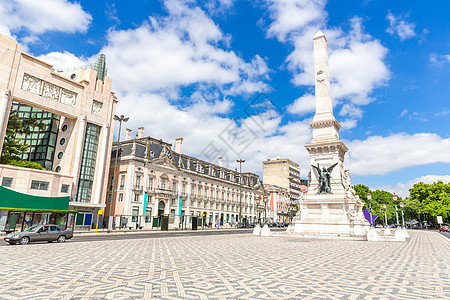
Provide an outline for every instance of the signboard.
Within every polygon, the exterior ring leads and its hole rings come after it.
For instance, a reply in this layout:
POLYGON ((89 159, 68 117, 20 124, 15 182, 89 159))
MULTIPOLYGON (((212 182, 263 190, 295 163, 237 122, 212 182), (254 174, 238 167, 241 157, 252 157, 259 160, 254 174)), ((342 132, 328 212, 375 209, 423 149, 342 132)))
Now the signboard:
POLYGON ((98 215, 103 215, 103 210, 99 210, 98 213, 98 215))
POLYGON ((437 222, 438 224, 442 224, 443 222, 443 220, 442 216, 437 216, 437 222))

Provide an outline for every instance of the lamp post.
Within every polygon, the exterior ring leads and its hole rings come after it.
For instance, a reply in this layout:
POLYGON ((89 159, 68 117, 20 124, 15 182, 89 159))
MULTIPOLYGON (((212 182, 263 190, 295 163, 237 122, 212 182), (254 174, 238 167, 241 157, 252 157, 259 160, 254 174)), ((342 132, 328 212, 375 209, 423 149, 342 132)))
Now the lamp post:
POLYGON ((371 203, 372 196, 370 192, 367 193, 367 198, 369 202, 369 209, 370 221, 369 221, 371 226, 373 226, 372 222, 372 218, 371 203))
POLYGON ((405 228, 404 216, 403 207, 404 206, 403 202, 400 202, 399 204, 401 209, 402 215, 402 227, 405 228))
POLYGON ((127 122, 130 118, 123 115, 120 116, 114 115, 113 119, 115 120, 113 121, 119 121, 119 127, 117 145, 115 157, 115 162, 112 181, 113 188, 112 193, 112 197, 109 209, 108 233, 112 231, 113 218, 112 213, 112 208, 114 202, 115 204, 115 194, 116 194, 114 190, 115 188, 115 180, 118 162, 118 158, 120 149, 120 138, 121 126, 122 122, 127 122))
POLYGON ((392 197, 393 197, 393 200, 395 204, 396 214, 396 221, 397 223, 395 224, 399 225, 398 210, 397 206, 397 202, 398 196, 394 193, 392 197))
POLYGON ((242 198, 241 191, 242 175, 242 171, 241 166, 242 168, 242 163, 245 163, 245 160, 242 160, 240 159, 235 161, 238 162, 240 167, 239 170, 240 174, 239 183, 239 225, 241 225, 242 211, 242 198))
POLYGON ((382 204, 384 205, 382 205, 384 209, 385 219, 385 228, 387 228, 387 218, 386 207, 387 207, 385 203, 382 204))

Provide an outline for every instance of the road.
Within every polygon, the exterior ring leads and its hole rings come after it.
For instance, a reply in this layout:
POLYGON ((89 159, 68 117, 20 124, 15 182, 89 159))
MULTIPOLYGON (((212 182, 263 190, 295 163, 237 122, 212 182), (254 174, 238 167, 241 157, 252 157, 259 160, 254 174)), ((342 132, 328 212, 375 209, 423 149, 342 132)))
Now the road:
POLYGON ((2 247, 0 251, 1 269, 0 299, 181 299, 347 299, 450 299, 450 262, 447 257, 450 250, 450 240, 435 231, 409 231, 411 238, 408 242, 368 242, 364 241, 303 239, 290 236, 265 237, 253 236, 250 230, 206 230, 195 232, 159 232, 136 234, 115 234, 100 236, 80 236, 64 244, 52 243, 21 245, 2 247))
MULTIPOLYGON (((252 233, 253 229, 222 229, 217 230, 205 230, 191 231, 193 230, 185 231, 148 231, 140 232, 132 231, 127 233, 123 231, 109 234, 105 233, 100 233, 96 235, 91 233, 87 234, 76 234, 71 240, 65 241, 69 243, 76 242, 112 241, 117 240, 153 239, 156 238, 179 237, 210 236, 219 235, 242 234, 247 234, 252 233)), ((287 230, 284 228, 271 228, 271 231, 278 232, 287 230)), ((0 246, 10 246, 1 238, 0 246)))

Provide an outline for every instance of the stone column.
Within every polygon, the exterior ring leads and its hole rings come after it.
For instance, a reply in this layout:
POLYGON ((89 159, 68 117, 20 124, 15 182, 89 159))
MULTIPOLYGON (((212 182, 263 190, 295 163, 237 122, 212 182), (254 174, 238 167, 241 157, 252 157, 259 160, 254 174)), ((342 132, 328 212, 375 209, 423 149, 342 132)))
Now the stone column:
MULTIPOLYGON (((96 179, 95 192, 93 199, 93 203, 97 204, 101 203, 102 189, 104 185, 104 180, 108 180, 109 174, 105 177, 104 175, 105 167, 108 171, 110 166, 105 166, 107 152, 108 146, 109 129, 110 127, 109 122, 103 126, 102 131, 102 135, 100 147, 100 153, 98 154, 99 160, 99 169, 97 173, 96 179)), ((113 196, 111 200, 111 205, 113 205, 114 193, 115 187, 115 183, 113 183, 113 196)))
POLYGON ((327 48, 327 41, 325 35, 320 31, 313 37, 314 43, 314 54, 315 76, 315 86, 316 108, 316 113, 313 120, 314 121, 326 120, 331 118, 334 119, 332 109, 332 105, 330 83, 329 70, 327 48))
POLYGON ((75 198, 77 194, 77 190, 79 178, 79 173, 80 169, 84 143, 85 134, 87 121, 86 120, 86 115, 85 117, 84 115, 79 118, 78 133, 74 158, 73 165, 72 173, 73 181, 72 194, 72 198, 75 198))
POLYGON ((0 156, 1 154, 3 145, 6 133, 6 130, 8 122, 11 106, 12 102, 12 98, 11 91, 7 89, 5 89, 2 94, 0 100, 0 156))
POLYGON ((130 222, 130 220, 132 212, 132 203, 134 196, 134 191, 132 190, 135 179, 135 167, 134 163, 129 163, 127 169, 126 180, 125 184, 124 207, 123 215, 126 215, 130 222))

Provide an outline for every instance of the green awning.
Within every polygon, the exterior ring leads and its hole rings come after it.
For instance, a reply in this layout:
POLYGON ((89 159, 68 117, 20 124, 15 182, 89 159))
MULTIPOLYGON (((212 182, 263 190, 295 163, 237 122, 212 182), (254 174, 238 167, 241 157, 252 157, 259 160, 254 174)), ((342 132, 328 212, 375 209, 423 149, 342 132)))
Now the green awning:
POLYGON ((63 197, 44 197, 36 196, 20 193, 4 187, 0 187, 0 210, 23 211, 27 210, 30 211, 41 211, 39 212, 47 211, 64 212, 68 212, 69 202, 69 196, 63 197))
POLYGON ((53 213, 51 212, 58 213, 77 213, 80 211, 68 210, 58 210, 40 209, 30 209, 18 208, 0 207, 0 210, 12 211, 25 212, 48 212, 53 213))

